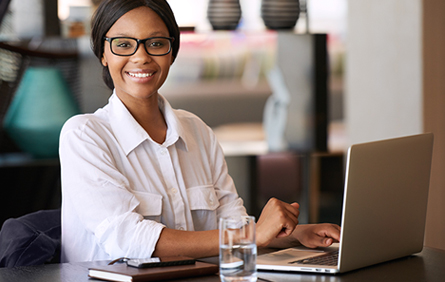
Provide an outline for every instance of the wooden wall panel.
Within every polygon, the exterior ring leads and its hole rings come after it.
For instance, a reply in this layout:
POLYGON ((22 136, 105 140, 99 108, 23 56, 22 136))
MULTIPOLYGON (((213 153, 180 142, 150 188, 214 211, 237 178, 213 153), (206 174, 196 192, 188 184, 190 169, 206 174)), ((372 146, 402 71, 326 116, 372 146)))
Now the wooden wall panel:
POLYGON ((433 161, 429 199, 429 204, 427 218, 427 227, 425 237, 425 245, 445 250, 445 15, 445 1, 441 0, 423 0, 423 86, 424 108, 424 128, 426 132, 433 132, 435 135, 435 140, 433 161))

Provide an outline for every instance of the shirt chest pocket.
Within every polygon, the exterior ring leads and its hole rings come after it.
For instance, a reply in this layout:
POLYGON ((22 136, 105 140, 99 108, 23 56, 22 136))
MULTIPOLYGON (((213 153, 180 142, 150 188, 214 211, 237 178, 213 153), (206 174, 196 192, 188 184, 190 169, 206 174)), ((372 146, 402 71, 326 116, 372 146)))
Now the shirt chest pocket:
POLYGON ((146 219, 153 220, 159 222, 161 221, 162 205, 162 201, 163 197, 160 195, 146 192, 134 191, 132 192, 138 200, 139 204, 136 208, 136 212, 142 215, 146 219))
POLYGON ((219 205, 219 201, 215 192, 214 187, 209 185, 210 186, 200 186, 189 188, 188 187, 187 192, 190 208, 192 215, 194 226, 194 230, 198 231, 205 230, 209 230, 216 229, 217 225, 217 213, 216 211, 219 205))
POLYGON ((193 210, 215 210, 219 205, 219 201, 215 192, 213 186, 199 186, 197 187, 188 188, 187 191, 189 201, 190 209, 193 210))

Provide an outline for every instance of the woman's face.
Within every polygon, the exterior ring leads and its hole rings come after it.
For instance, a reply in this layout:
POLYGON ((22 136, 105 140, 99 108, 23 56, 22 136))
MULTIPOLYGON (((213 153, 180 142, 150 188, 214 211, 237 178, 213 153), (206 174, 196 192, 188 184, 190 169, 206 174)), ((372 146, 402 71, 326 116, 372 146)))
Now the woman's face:
MULTIPOLYGON (((105 46, 103 56, 101 61, 104 66, 108 66, 117 94, 124 103, 138 101, 155 96, 167 77, 170 66, 173 60, 172 53, 162 56, 151 56, 146 51, 143 44, 139 44, 136 53, 130 56, 122 56, 114 55, 111 51, 109 42, 105 41, 105 46)), ((107 33, 105 37, 131 37, 139 39, 143 39, 151 37, 169 37, 169 33, 165 24, 159 16, 151 9, 147 7, 140 7, 126 13, 119 19, 114 24, 107 33)))

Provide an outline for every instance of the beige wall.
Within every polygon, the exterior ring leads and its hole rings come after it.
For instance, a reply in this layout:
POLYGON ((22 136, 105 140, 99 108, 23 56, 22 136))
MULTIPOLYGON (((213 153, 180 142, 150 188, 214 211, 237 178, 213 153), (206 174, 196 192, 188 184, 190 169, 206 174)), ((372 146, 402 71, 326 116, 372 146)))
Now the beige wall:
POLYGON ((427 225, 425 244, 427 245, 445 250, 445 15, 445 1, 441 0, 423 0, 423 83, 424 105, 424 125, 425 131, 434 132, 435 138, 433 165, 431 179, 427 225))
POLYGON ((348 32, 346 78, 346 125, 349 137, 349 143, 354 143, 430 131, 435 133, 435 143, 425 241, 427 246, 445 249, 445 92, 445 0, 348 0, 348 32))
POLYGON ((421 0, 348 0, 348 31, 346 51, 346 97, 345 114, 347 121, 347 127, 350 144, 419 133, 423 130, 422 105, 421 10, 421 0))

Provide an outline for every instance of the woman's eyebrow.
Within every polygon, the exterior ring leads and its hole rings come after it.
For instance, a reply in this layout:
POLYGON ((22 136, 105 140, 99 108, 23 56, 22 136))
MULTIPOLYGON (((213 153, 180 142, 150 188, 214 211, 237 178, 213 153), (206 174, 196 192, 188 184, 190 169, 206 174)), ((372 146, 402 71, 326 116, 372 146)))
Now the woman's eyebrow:
MULTIPOLYGON (((160 31, 158 31, 150 33, 148 37, 143 37, 146 38, 154 37, 165 36, 169 37, 169 34, 165 35, 165 33, 160 31)), ((137 38, 137 37, 131 35, 126 33, 118 33, 111 36, 107 36, 110 37, 126 37, 137 38)), ((143 38, 138 38, 140 39, 142 39, 143 38)))
MULTIPOLYGON (((159 36, 165 36, 165 33, 160 31, 155 32, 151 33, 150 37, 159 36)), ((167 36, 169 36, 168 33, 167 36)))

